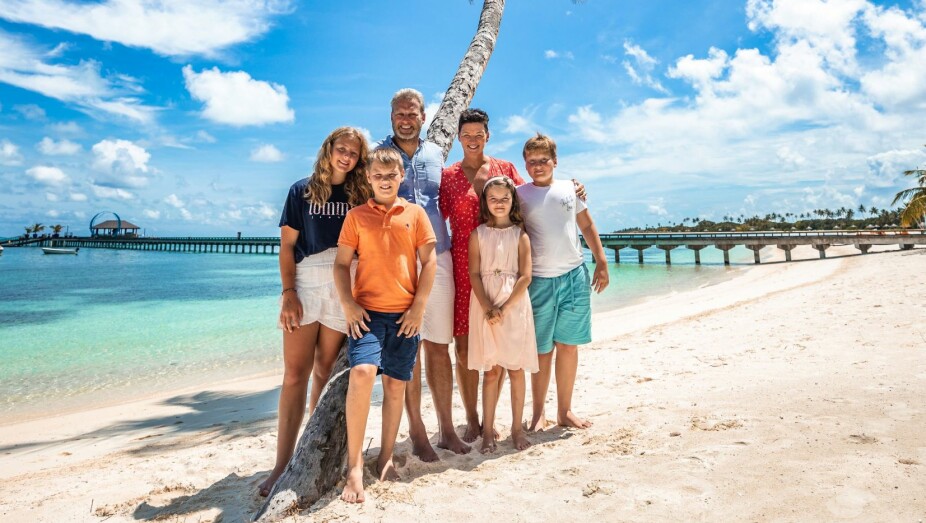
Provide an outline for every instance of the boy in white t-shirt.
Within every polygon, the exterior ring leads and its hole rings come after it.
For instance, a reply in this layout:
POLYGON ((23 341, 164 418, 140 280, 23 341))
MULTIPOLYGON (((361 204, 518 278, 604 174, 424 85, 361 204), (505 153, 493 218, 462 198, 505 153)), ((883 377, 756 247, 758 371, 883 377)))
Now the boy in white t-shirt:
POLYGON ((526 142, 523 151, 527 172, 533 181, 517 188, 526 229, 531 241, 532 267, 533 275, 529 290, 535 323, 540 371, 532 375, 533 415, 529 430, 543 430, 546 426, 544 405, 550 381, 555 349, 556 355, 555 363, 557 384, 557 425, 582 429, 590 427, 592 423, 575 415, 572 409, 572 398, 578 364, 577 345, 591 342, 591 321, 590 288, 599 293, 607 287, 609 278, 604 251, 594 223, 585 203, 577 198, 572 181, 553 180, 554 169, 557 165, 555 141, 539 133, 526 142), (591 278, 586 267, 578 233, 579 229, 592 252, 595 262, 595 271, 591 278))

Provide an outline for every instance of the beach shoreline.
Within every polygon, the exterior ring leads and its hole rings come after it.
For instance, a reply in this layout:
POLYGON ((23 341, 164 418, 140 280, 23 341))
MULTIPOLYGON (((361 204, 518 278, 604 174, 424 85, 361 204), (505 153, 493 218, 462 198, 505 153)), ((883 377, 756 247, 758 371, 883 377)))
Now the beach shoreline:
MULTIPOLYGON (((800 399, 786 393, 780 409, 769 399, 786 392, 779 382, 810 383, 798 380, 812 369, 833 389, 851 386, 826 375, 819 363, 854 358, 865 352, 839 332, 816 339, 818 324, 836 320, 834 311, 857 318, 905 311, 907 317, 883 324, 883 335, 866 343, 889 343, 882 353, 866 357, 881 362, 901 349, 907 365, 901 369, 880 368, 874 373, 900 393, 886 416, 904 430, 890 436, 877 405, 859 405, 852 394, 830 394, 833 405, 859 407, 859 422, 847 427, 839 445, 875 454, 884 474, 905 476, 907 485, 926 487, 926 440, 908 426, 924 419, 913 398, 926 391, 925 343, 910 328, 926 317, 908 312, 923 294, 904 294, 905 285, 926 288, 926 276, 921 276, 926 250, 882 252, 857 257, 851 247, 830 248, 828 259, 775 263, 775 254, 727 281, 594 315, 594 340, 581 353, 577 396, 597 425, 587 431, 553 431, 534 436, 536 447, 517 455, 504 448, 495 457, 442 455, 440 464, 425 464, 410 456, 404 419, 396 455, 406 482, 369 485, 373 503, 351 508, 325 497, 312 515, 324 519, 372 520, 400 516, 416 507, 435 517, 461 517, 473 501, 471 486, 494 478, 485 496, 504 496, 504 486, 526 474, 547 475, 567 492, 583 481, 573 502, 591 514, 620 508, 629 520, 669 518, 689 519, 730 512, 735 518, 792 519, 787 512, 766 513, 739 503, 719 471, 756 482, 755 471, 729 468, 755 452, 797 450, 797 441, 820 420, 800 415, 784 424, 786 405, 800 399), (651 479, 635 485, 613 476, 615 469, 632 476, 654 465, 656 474, 667 485, 661 491, 651 479), (837 303, 810 303, 813 293, 827 297, 850 280, 864 296, 846 296, 837 303), (803 308, 807 325, 790 332, 780 322, 800 316, 786 309, 788 300, 803 308), (421 500, 451 495, 461 499, 441 502, 443 508, 423 506, 421 500), (736 341, 747 327, 758 331, 753 341, 736 341), (735 362, 748 371, 726 375, 735 362), (881 454, 895 455, 889 472, 881 454), (916 274, 904 283, 898 269, 916 274), (768 440, 761 430, 776 432, 778 439, 768 440), (735 390, 740 404, 720 389, 735 390), (783 418, 773 424, 772 411, 783 418), (590 462, 576 469, 577 460, 590 462)), ((246 518, 261 503, 247 492, 269 471, 275 440, 275 414, 279 372, 179 391, 167 391, 139 401, 0 425, 0 515, 5 520, 55 521, 108 516, 112 522, 171 516, 238 521, 246 518), (92 480, 92 484, 76 490, 65 486, 92 480), (87 513, 91 498, 98 508, 87 513)), ((899 487, 882 501, 854 481, 845 481, 826 502, 814 503, 783 483, 779 492, 765 492, 757 483, 741 487, 742 492, 761 492, 769 503, 800 498, 825 518, 856 518, 901 500, 891 515, 926 514, 926 497, 899 487)), ((557 502, 558 496, 542 501, 514 500, 523 512, 539 501, 544 506, 557 502)), ((423 399, 426 424, 434 419, 430 398, 423 399)), ((794 471, 782 464, 766 463, 786 478, 794 471)), ((378 418, 372 414, 367 434, 377 434, 378 418)), ((499 518, 518 513, 495 507, 499 518)), ((455 421, 464 419, 456 397, 455 421)), ((830 475, 811 471, 814 482, 830 475)), ((808 463, 816 463, 820 456, 810 453, 808 463)), ((498 412, 507 413, 505 397, 498 412)), ((838 412, 826 418, 837 423, 838 412)))

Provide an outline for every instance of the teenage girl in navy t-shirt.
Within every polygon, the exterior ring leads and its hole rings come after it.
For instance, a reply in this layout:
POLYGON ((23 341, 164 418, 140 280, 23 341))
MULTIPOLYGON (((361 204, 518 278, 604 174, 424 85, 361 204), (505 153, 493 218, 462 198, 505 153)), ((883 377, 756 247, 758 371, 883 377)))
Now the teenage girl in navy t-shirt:
POLYGON ((319 151, 312 175, 293 184, 289 191, 280 220, 281 238, 279 261, 282 285, 281 308, 278 325, 283 329, 284 377, 279 404, 278 440, 275 466, 270 475, 259 487, 261 496, 267 496, 293 454, 297 435, 304 415, 309 377, 313 376, 309 406, 310 415, 314 410, 322 390, 328 379, 347 330, 338 295, 333 283, 333 265, 340 231, 349 208, 366 203, 373 194, 366 177, 367 144, 360 131, 349 127, 335 129, 324 141, 319 151))

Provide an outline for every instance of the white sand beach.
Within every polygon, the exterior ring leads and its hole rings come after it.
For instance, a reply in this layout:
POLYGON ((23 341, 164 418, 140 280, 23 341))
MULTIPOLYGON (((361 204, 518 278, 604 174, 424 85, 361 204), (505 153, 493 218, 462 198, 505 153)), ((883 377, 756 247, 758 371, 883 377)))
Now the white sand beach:
MULTIPOLYGON (((439 450, 440 462, 425 465, 411 455, 404 420, 396 454, 403 480, 395 483, 368 482, 366 503, 350 506, 337 499, 338 490, 286 521, 460 521, 477 517, 505 521, 565 521, 580 516, 598 521, 924 521, 926 509, 926 248, 900 252, 895 246, 863 256, 850 247, 830 248, 824 261, 810 248, 794 250, 795 263, 764 263, 718 284, 595 316, 595 342, 581 349, 575 408, 595 423, 589 430, 552 429, 530 436, 535 446, 519 454, 511 450, 507 427, 509 406, 505 393, 498 409, 502 440, 496 454, 459 456, 439 450)), ((0 520, 7 522, 110 521, 247 521, 262 503, 255 490, 273 463, 279 374, 164 394, 137 402, 0 425, 0 520)), ((380 413, 373 408, 367 433, 372 439, 369 457, 377 454, 380 413)), ((428 397, 424 417, 432 431, 437 427, 428 397)), ((455 395, 455 420, 465 419, 455 395)), ((553 390, 548 409, 555 409, 553 390)))

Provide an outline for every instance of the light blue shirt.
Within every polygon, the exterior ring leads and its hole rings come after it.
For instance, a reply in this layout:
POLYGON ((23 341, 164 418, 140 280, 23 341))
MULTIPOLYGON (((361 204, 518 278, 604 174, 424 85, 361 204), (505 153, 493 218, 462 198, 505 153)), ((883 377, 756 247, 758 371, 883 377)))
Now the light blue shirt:
POLYGON ((424 208, 434 231, 436 238, 436 253, 443 253, 451 247, 450 238, 446 223, 440 212, 438 203, 440 185, 443 167, 443 152, 436 144, 419 139, 419 147, 411 158, 393 141, 393 136, 389 135, 383 140, 376 143, 374 148, 383 147, 391 147, 399 152, 404 162, 405 178, 399 189, 399 196, 424 208))

